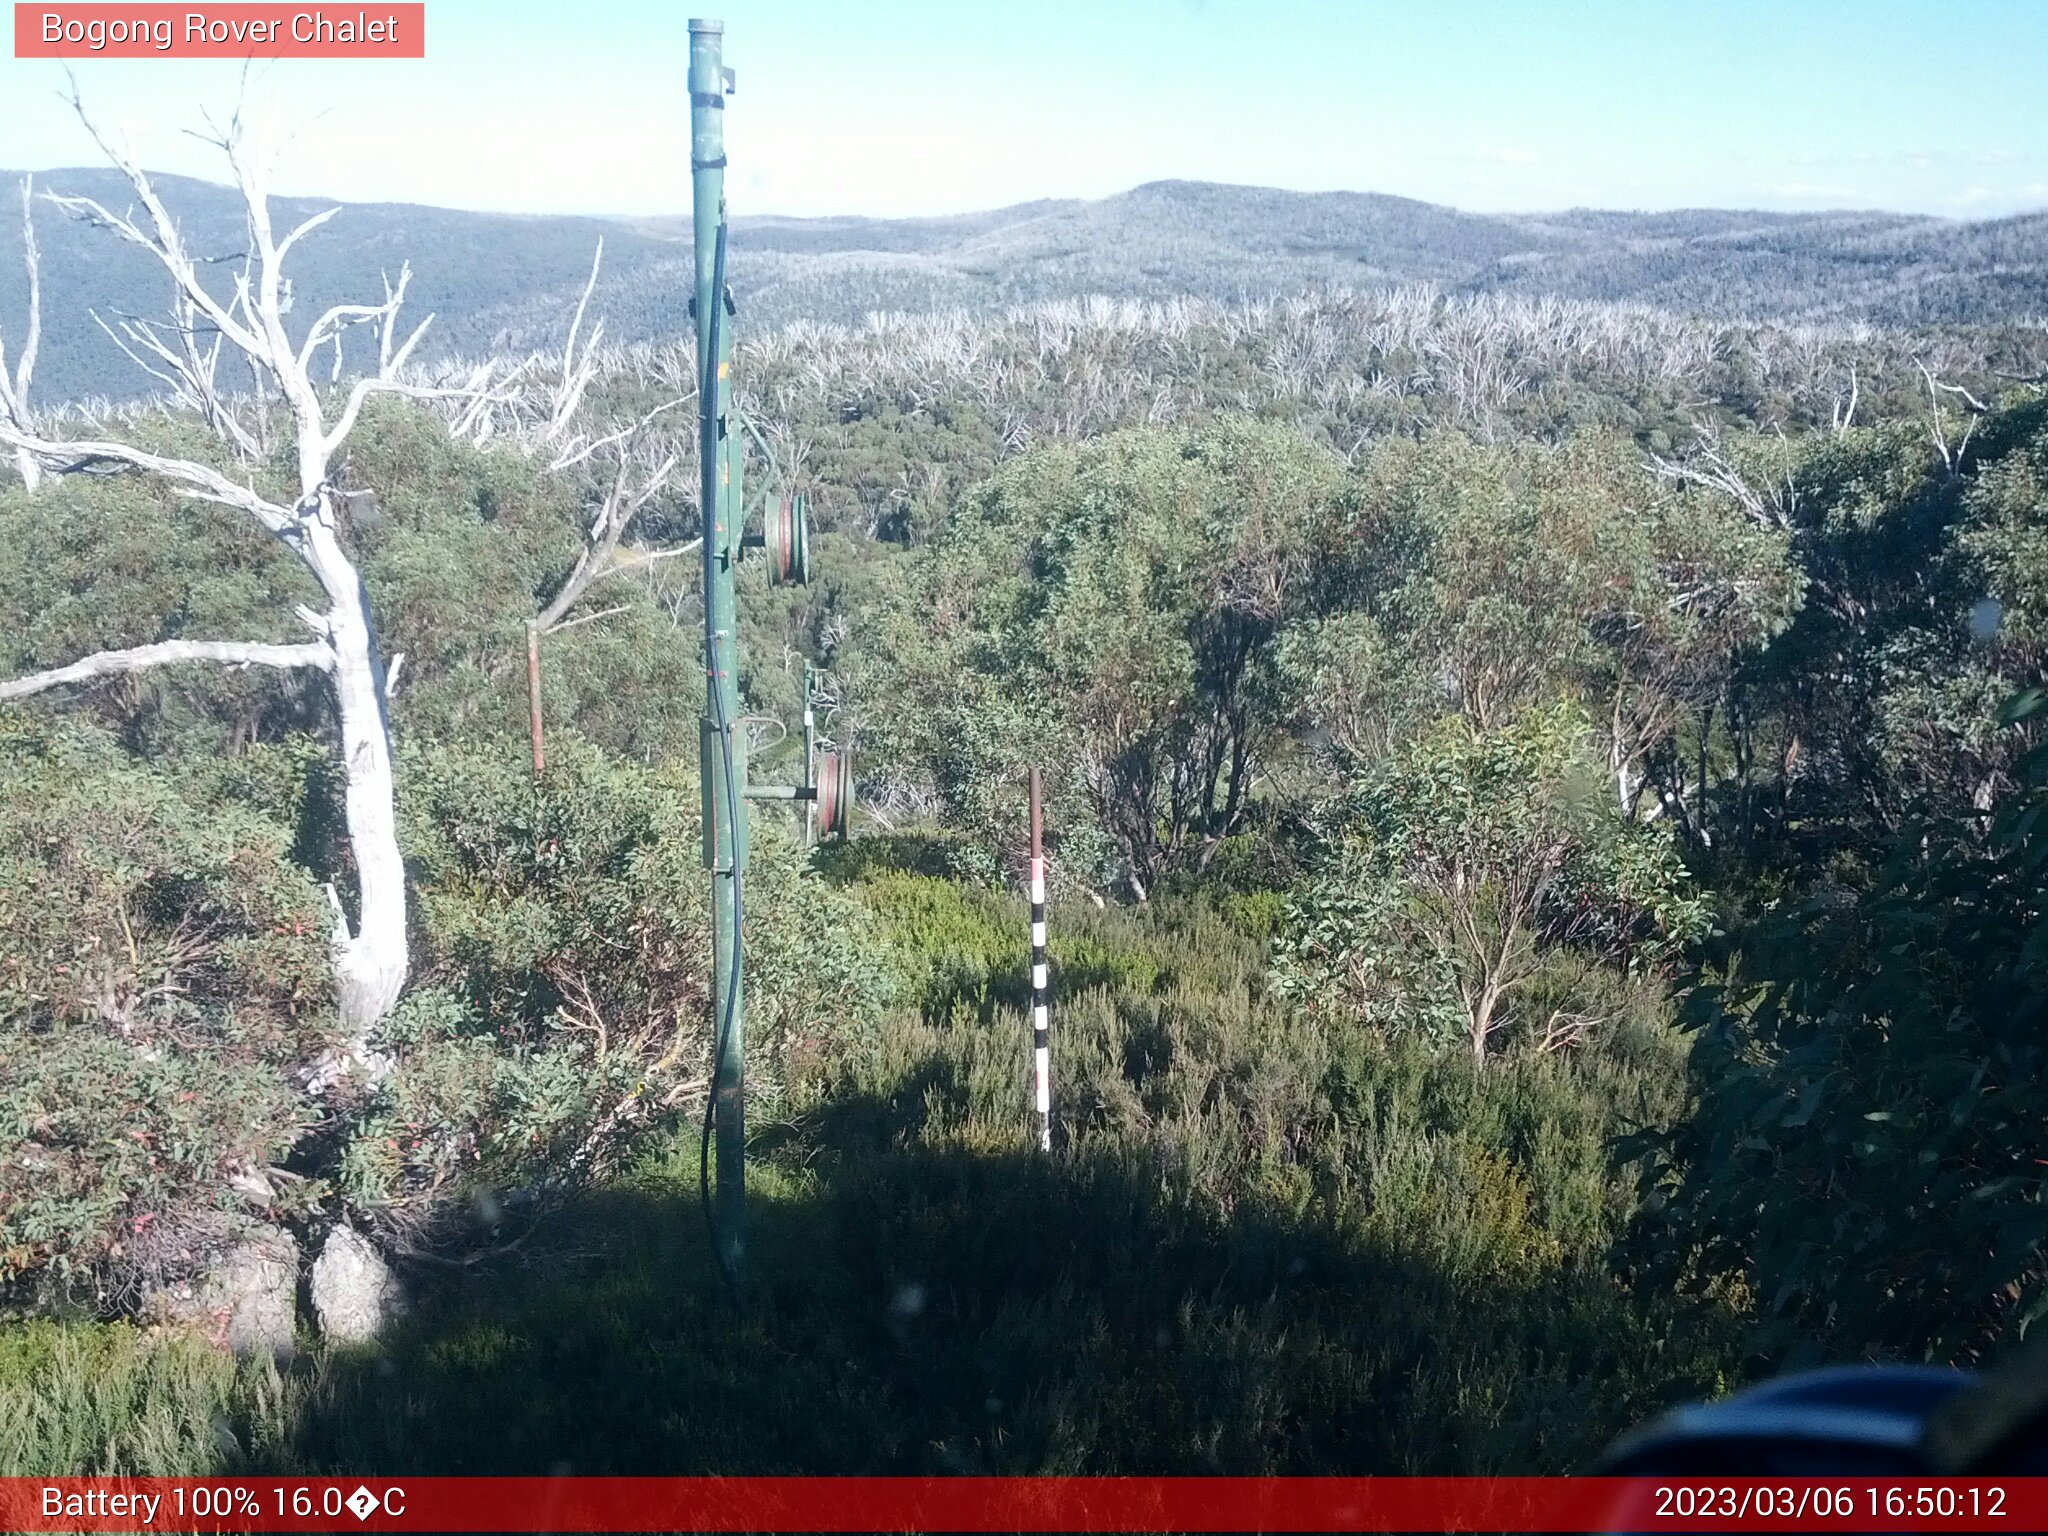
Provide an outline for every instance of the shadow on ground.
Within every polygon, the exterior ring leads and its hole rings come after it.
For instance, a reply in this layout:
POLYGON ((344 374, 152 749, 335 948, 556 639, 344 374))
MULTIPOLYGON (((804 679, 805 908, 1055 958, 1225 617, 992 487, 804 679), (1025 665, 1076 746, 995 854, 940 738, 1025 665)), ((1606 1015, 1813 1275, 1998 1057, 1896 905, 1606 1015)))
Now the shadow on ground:
POLYGON ((751 1186, 751 1290, 743 1315, 727 1306, 711 1268, 692 1166, 672 1165, 586 1200, 529 1254, 422 1279, 414 1313, 380 1351, 328 1359, 285 1454, 299 1468, 407 1474, 1425 1473, 1568 1470, 1641 1415, 1702 1386, 1672 1354, 1670 1329, 1601 1274, 1456 1272, 1384 1239, 1337 1231, 1311 1212, 1215 1211, 1182 1195, 1183 1171, 1131 1157, 1056 1160, 895 1145, 889 1133, 917 1111, 901 1098, 840 1104, 808 1167, 760 1172, 751 1186))

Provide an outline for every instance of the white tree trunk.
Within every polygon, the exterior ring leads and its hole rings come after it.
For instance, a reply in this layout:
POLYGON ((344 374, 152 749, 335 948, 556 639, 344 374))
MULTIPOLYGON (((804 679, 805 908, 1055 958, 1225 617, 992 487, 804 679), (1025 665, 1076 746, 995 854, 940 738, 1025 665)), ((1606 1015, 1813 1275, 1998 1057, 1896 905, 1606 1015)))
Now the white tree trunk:
MULTIPOLYGON (((169 327, 127 320, 115 338, 144 367, 175 385, 246 461, 267 437, 267 423, 245 430, 217 386, 215 362, 223 345, 237 351, 291 412, 296 441, 300 499, 287 509, 203 462, 169 458, 118 442, 49 441, 26 424, 27 373, 36 342, 36 252, 30 240, 31 325, 22 364, 11 378, 0 370, 0 445, 20 454, 31 486, 43 463, 67 471, 106 461, 161 475, 194 496, 245 511, 303 560, 327 595, 327 611, 298 610, 320 643, 311 647, 244 646, 228 642, 138 648, 21 681, 22 693, 79 676, 185 659, 323 666, 335 688, 345 778, 345 817, 357 879, 358 907, 353 928, 333 887, 335 972, 348 1042, 314 1073, 316 1088, 359 1066, 377 1075, 388 1061, 374 1045, 379 1023, 397 1002, 409 972, 406 876, 397 837, 394 774, 382 667, 366 588, 335 533, 336 492, 327 474, 371 393, 478 400, 491 394, 491 369, 457 389, 408 384, 400 376, 433 316, 400 341, 396 325, 410 277, 409 265, 385 283, 383 303, 337 304, 317 317, 296 347, 284 324, 291 296, 281 268, 290 249, 340 210, 317 212, 279 239, 272 226, 262 164, 245 157, 241 113, 215 142, 225 153, 248 212, 248 249, 231 298, 224 301, 208 289, 175 221, 136 161, 101 134, 85 111, 73 85, 72 103, 86 129, 125 175, 146 216, 129 217, 89 198, 47 194, 50 200, 151 253, 171 277, 177 294, 169 327), (316 354, 352 326, 376 325, 377 369, 352 384, 330 423, 309 369, 316 354), (140 352, 155 356, 168 372, 151 367, 140 352)), ((562 427, 573 401, 556 413, 562 427)))
POLYGON ((165 665, 194 662, 213 662, 237 666, 304 667, 332 670, 332 653, 325 644, 279 645, 262 643, 174 640, 122 650, 96 653, 75 663, 0 682, 0 701, 24 698, 63 685, 165 665))
POLYGON ((366 1056, 375 1027, 396 1003, 409 971, 405 869, 397 837, 394 773, 381 663, 367 593, 354 566, 337 542, 331 522, 331 504, 323 497, 316 512, 304 520, 306 555, 329 597, 328 639, 335 658, 331 674, 336 696, 345 778, 345 822, 357 875, 359 904, 353 933, 337 901, 335 947, 342 1016, 354 1053, 366 1056))
MULTIPOLYGON (((23 343, 12 374, 8 371, 4 346, 0 346, 0 417, 22 431, 33 430, 29 398, 39 345, 41 324, 39 269, 39 250, 34 231, 32 178, 24 176, 21 185, 24 255, 28 295, 28 309, 23 343)), ((16 449, 14 456, 16 467, 28 491, 33 494, 40 486, 43 470, 35 456, 26 449, 16 449)))

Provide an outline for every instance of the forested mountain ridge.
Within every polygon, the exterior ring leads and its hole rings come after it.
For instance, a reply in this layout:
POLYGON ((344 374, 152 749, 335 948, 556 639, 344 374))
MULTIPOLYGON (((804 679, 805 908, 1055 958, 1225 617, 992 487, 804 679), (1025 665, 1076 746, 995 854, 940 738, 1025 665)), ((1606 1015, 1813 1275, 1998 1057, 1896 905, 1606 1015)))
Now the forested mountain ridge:
MULTIPOLYGON (((1780 213, 1706 210, 1484 215, 1381 194, 1300 192, 1193 182, 1155 182, 1100 200, 1049 200, 959 216, 917 219, 742 217, 734 219, 733 281, 752 328, 799 320, 855 324, 872 311, 997 310, 1067 296, 1242 299, 1317 289, 1428 285, 1450 294, 1504 293, 1636 302, 1718 318, 1945 325, 2028 320, 2048 312, 2048 214, 1969 223, 1883 212, 1780 213)), ((438 315, 426 356, 526 350, 551 333, 579 292, 600 236, 606 251, 595 303, 619 343, 675 335, 688 257, 683 219, 502 215, 402 204, 350 204, 301 258, 302 300, 308 307, 374 288, 379 272, 412 261, 416 312, 438 315)), ((148 316, 162 308, 161 286, 146 257, 41 204, 47 338, 38 391, 45 401, 92 395, 131 397, 146 383, 86 314, 87 306, 148 316)), ((224 260, 241 251, 241 208, 231 188, 168 175, 158 182, 200 252, 224 260)), ((113 170, 65 170, 41 174, 38 184, 127 206, 126 185, 113 170)), ((0 317, 20 314, 26 283, 18 261, 0 261, 0 317)), ((19 249, 19 202, 0 198, 0 249, 19 249)), ((277 198, 280 224, 330 206, 326 199, 277 198)))

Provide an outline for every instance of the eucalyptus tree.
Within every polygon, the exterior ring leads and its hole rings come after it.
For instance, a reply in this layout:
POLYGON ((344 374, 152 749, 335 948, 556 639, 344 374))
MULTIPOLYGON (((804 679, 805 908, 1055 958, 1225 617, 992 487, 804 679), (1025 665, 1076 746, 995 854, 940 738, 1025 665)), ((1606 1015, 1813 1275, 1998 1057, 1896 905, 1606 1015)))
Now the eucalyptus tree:
POLYGON ((1630 442, 1596 433, 1555 446, 1528 442, 1484 446, 1459 433, 1441 432, 1420 440, 1386 442, 1366 462, 1352 522, 1338 544, 1348 611, 1295 640, 1309 723, 1339 746, 1391 745, 1387 722, 1456 712, 1486 731, 1561 693, 1575 698, 1594 726, 1616 806, 1625 814, 1655 817, 1663 805, 1644 796, 1647 760, 1715 697, 1733 659, 1783 629, 1799 601, 1800 583, 1783 529, 1762 527, 1722 501, 1678 495, 1642 467, 1630 442))
POLYGON ((0 444, 57 474, 132 471, 159 478, 183 495, 235 509, 284 545, 316 584, 322 601, 296 607, 308 638, 293 645, 179 637, 85 656, 73 663, 0 682, 0 701, 167 664, 199 662, 318 671, 331 685, 339 730, 347 834, 357 885, 354 923, 331 884, 333 960, 347 1040, 325 1070, 382 1069, 373 1034, 403 989, 409 967, 406 879, 396 828, 392 745, 386 714, 388 685, 402 658, 382 659, 366 588, 341 534, 348 510, 334 467, 368 399, 381 391, 424 398, 475 394, 488 383, 443 388, 407 382, 406 368, 433 316, 401 336, 399 321, 411 270, 404 267, 377 302, 336 304, 317 315, 295 339, 287 325, 291 292, 285 264, 296 246, 341 211, 327 207, 280 236, 272 221, 266 187, 268 164, 239 113, 210 139, 222 151, 246 206, 248 245, 225 295, 207 282, 204 266, 139 162, 97 128, 73 90, 72 104, 105 155, 127 178, 141 213, 117 213, 93 198, 45 193, 50 203, 150 253, 172 282, 172 316, 165 322, 127 322, 123 339, 138 362, 195 404, 220 441, 222 464, 161 453, 109 434, 64 438, 45 435, 10 411, 0 418, 0 444), (278 404, 290 435, 288 480, 264 461, 267 402, 232 399, 215 376, 222 346, 241 356, 278 404), (357 326, 373 328, 375 368, 339 391, 324 392, 313 382, 314 359, 357 326))
POLYGON ((1604 1021, 1619 992, 1610 978, 1658 964, 1709 930, 1709 907, 1691 892, 1669 838, 1622 815, 1601 791, 1594 733, 1575 706, 1556 703, 1521 711, 1490 728, 1456 715, 1440 721, 1361 774, 1356 784, 1317 813, 1320 848, 1309 878, 1291 900, 1278 942, 1276 981, 1307 1009, 1387 1027, 1462 1036, 1476 1060, 1484 1061, 1510 1026, 1541 1049, 1567 1046, 1604 1021))
MULTIPOLYGON (((1195 430, 1134 429, 1077 447, 1047 446, 1014 459, 965 499, 922 563, 891 642, 860 690, 894 717, 870 739, 884 763, 920 760, 952 819, 991 833, 1001 822, 1016 768, 1034 760, 1050 767, 1055 795, 1073 794, 1114 868, 1105 870, 1142 900, 1164 875, 1208 866, 1223 839, 1242 829, 1292 713, 1274 668, 1277 640, 1313 590, 1318 542, 1348 484, 1344 461, 1290 430, 1237 421, 1195 430)), ((1068 823, 1071 852, 1085 830, 1068 823)))

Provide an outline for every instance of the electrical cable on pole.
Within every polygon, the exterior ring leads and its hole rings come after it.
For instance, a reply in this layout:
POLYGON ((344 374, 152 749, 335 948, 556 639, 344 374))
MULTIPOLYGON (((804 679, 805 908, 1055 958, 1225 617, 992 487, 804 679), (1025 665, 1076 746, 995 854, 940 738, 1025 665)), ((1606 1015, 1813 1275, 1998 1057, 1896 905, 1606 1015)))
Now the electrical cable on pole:
MULTIPOLYGON (((806 836, 845 838, 850 828, 854 789, 850 754, 844 748, 817 753, 812 700, 816 679, 806 666, 804 783, 749 785, 740 696, 736 570, 749 549, 762 549, 770 585, 807 584, 810 565, 806 498, 787 487, 764 500, 762 533, 745 533, 744 438, 735 434, 730 320, 738 313, 727 279, 729 227, 724 192, 724 108, 735 78, 722 64, 723 22, 691 19, 689 74, 695 289, 691 303, 699 371, 699 496, 703 533, 705 710, 700 719, 700 775, 704 863, 712 878, 712 955, 713 1073, 700 1133, 700 1202, 721 1280, 736 1307, 745 1296, 744 943, 744 873, 748 851, 748 799, 806 802, 806 836)), ((778 481, 782 469, 762 434, 742 420, 778 481)))
POLYGON ((730 301, 726 283, 728 232, 724 193, 723 101, 733 82, 721 63, 723 23, 695 18, 689 22, 695 275, 694 314, 698 347, 700 504, 703 528, 706 712, 701 723, 706 856, 713 877, 713 995, 715 1012, 713 1079, 701 1139, 700 1195, 719 1273, 736 1307, 743 1302, 745 1273, 743 932, 741 903, 744 857, 743 752, 735 750, 737 699, 737 612, 733 569, 740 552, 738 509, 731 504, 730 336, 724 325, 730 301), (716 1189, 712 1188, 714 1134, 716 1189))

